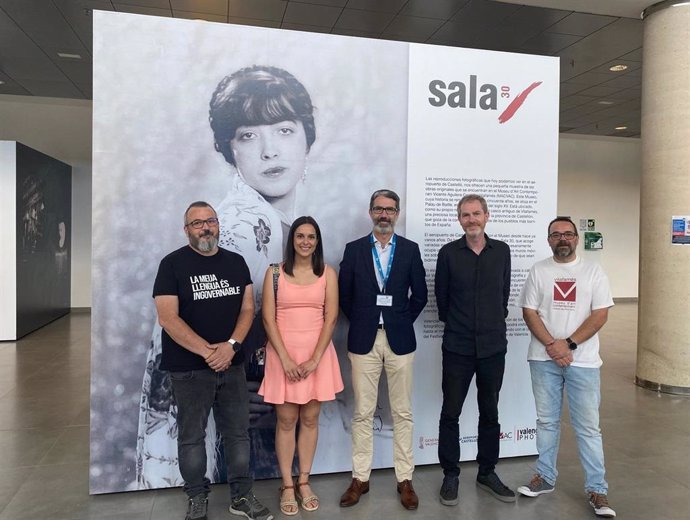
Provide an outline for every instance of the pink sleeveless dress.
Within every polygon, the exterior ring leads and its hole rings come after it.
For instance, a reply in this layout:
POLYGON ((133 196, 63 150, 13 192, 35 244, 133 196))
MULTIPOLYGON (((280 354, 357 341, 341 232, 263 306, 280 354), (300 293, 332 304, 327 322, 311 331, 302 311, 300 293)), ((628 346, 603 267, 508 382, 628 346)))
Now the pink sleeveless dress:
MULTIPOLYGON (((298 365, 310 358, 314 350, 324 323, 324 312, 326 288, 326 278, 325 273, 315 283, 307 285, 299 285, 291 283, 287 280, 281 266, 281 271, 278 281, 277 316, 277 325, 286 348, 291 357, 298 365)), ((267 346, 264 378, 259 393, 267 403, 282 404, 286 402, 298 404, 305 404, 314 399, 321 402, 335 400, 335 394, 343 390, 343 383, 337 356, 332 341, 327 347, 316 369, 306 379, 293 383, 289 382, 283 370, 279 357, 269 342, 267 346)))

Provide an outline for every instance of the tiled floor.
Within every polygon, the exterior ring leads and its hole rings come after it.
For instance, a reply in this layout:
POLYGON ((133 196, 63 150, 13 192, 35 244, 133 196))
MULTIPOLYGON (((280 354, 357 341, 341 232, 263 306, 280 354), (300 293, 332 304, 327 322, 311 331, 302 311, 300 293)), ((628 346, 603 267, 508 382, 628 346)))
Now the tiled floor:
MULTIPOLYGON (((178 489, 93 496, 88 496, 89 348, 90 314, 73 313, 16 342, 0 342, 0 520, 125 519, 183 519, 186 506, 184 494, 178 489)), ((611 502, 622 519, 687 520, 690 516, 690 398, 674 397, 641 389, 633 385, 636 349, 636 304, 626 303, 615 306, 602 333, 603 381, 602 419, 611 502)), ((376 471, 371 478, 371 491, 355 508, 340 509, 336 501, 350 480, 348 473, 313 477, 314 488, 321 496, 322 506, 316 513, 301 513, 296 518, 388 519, 394 517, 424 519, 453 518, 496 520, 595 518, 582 492, 582 472, 577 459, 573 434, 566 425, 562 434, 557 492, 534 499, 521 498, 516 504, 502 504, 474 486, 475 463, 463 463, 460 506, 444 507, 436 499, 442 476, 437 465, 418 468, 414 477, 421 504, 417 512, 406 512, 398 502, 392 470, 376 471)), ((531 477, 534 456, 501 461, 498 473, 513 489, 531 477)), ((224 486, 216 486, 210 498, 209 519, 229 519, 224 486)), ((256 495, 276 511, 278 481, 262 481, 255 484, 256 495)))

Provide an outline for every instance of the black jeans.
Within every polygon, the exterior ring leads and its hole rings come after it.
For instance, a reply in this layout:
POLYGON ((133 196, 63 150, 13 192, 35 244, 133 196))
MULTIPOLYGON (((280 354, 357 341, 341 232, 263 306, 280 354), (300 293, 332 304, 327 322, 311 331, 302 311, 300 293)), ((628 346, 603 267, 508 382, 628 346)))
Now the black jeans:
POLYGON ((252 482, 249 471, 250 449, 248 430, 249 423, 248 396, 244 366, 231 366, 226 371, 217 373, 211 370, 195 370, 170 373, 174 396, 177 404, 178 452, 180 473, 185 482, 184 491, 190 497, 209 493, 209 480, 205 477, 207 461, 205 438, 209 413, 212 408, 217 428, 223 438, 224 454, 231 499, 246 495, 251 490, 252 482))
POLYGON ((460 454, 459 431, 459 418, 472 378, 476 373, 477 397, 479 414, 478 433, 478 448, 477 461, 479 465, 479 474, 484 475, 493 471, 499 457, 500 427, 498 419, 498 409, 499 393, 502 385, 505 363, 505 354, 503 353, 486 358, 460 355, 444 350, 442 361, 442 380, 443 402, 439 425, 439 434, 438 457, 445 476, 458 476, 460 472, 459 464, 460 454))

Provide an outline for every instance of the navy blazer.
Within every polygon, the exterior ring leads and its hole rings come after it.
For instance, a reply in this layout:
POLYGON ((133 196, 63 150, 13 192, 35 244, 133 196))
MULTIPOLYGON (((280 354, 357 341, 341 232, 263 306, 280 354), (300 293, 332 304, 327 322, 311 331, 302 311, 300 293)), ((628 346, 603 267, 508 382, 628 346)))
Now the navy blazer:
POLYGON ((373 347, 379 322, 379 317, 382 312, 388 341, 393 352, 399 355, 411 353, 417 348, 413 324, 427 303, 427 293, 426 276, 418 245, 400 235, 396 235, 396 248, 385 292, 393 297, 393 306, 377 306, 376 299, 380 292, 375 272, 375 266, 372 253, 371 233, 346 245, 339 273, 339 286, 340 306, 350 322, 348 337, 348 350, 356 354, 367 354, 373 347))

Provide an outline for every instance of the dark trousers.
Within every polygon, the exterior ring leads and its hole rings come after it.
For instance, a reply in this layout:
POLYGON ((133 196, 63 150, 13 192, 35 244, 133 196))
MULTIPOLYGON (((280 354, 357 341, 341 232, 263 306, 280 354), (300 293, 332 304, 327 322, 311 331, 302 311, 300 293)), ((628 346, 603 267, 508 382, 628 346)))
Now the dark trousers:
POLYGON ((458 476, 460 472, 459 464, 460 454, 459 431, 459 418, 472 378, 476 373, 477 397, 479 414, 478 433, 478 448, 477 461, 479 465, 478 473, 484 475, 493 472, 499 456, 500 428, 498 417, 498 409, 499 393, 502 385, 505 363, 505 354, 503 353, 486 358, 459 355, 444 349, 442 361, 442 380, 443 402, 439 425, 439 437, 438 454, 440 464, 446 476, 458 476))
POLYGON ((196 370, 170 373, 174 396, 177 404, 178 452, 180 473, 185 482, 184 491, 190 497, 210 493, 209 481, 205 476, 207 468, 207 459, 205 439, 209 413, 212 408, 217 428, 221 435, 224 447, 224 454, 231 499, 246 495, 251 490, 252 482, 249 471, 250 449, 248 430, 249 423, 248 396, 244 367, 231 365, 226 371, 217 373, 211 370, 196 370))

